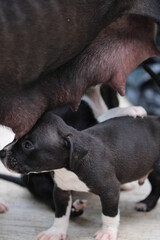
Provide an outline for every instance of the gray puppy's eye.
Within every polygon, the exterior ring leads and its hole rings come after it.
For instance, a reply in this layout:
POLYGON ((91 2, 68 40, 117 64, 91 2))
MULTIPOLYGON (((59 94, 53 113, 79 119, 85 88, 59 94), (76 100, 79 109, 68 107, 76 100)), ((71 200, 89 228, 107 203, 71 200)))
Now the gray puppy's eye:
POLYGON ((31 141, 27 140, 23 141, 22 145, 23 149, 28 150, 32 150, 33 149, 33 145, 31 141))

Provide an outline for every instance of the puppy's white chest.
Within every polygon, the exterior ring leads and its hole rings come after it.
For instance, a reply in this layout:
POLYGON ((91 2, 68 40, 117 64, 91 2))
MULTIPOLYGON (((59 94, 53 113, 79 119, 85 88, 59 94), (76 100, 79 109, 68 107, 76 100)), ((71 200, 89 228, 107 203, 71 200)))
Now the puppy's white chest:
POLYGON ((88 192, 89 190, 89 189, 86 184, 79 179, 76 174, 64 168, 60 169, 54 170, 55 176, 54 174, 54 179, 58 187, 62 189, 63 190, 70 190, 77 191, 88 192))

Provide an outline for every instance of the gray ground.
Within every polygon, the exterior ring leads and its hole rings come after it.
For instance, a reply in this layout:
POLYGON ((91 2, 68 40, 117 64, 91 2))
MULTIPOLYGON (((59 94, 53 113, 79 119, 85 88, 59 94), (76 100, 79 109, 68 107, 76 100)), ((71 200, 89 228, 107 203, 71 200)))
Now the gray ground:
MULTIPOLYGON (((5 201, 9 208, 8 212, 0 215, 0 240, 29 240, 36 239, 37 234, 42 231, 45 230, 51 226, 54 218, 54 213, 49 208, 33 199, 32 195, 27 190, 13 184, 0 180, 0 197, 5 201)), ((118 240, 156 240, 160 240, 160 202, 158 205, 151 213, 144 213, 136 212, 134 209, 135 202, 144 198, 150 189, 148 182, 146 182, 144 186, 140 187, 137 185, 133 191, 127 192, 121 192, 120 208, 121 218, 119 230, 118 240)), ((93 239, 93 234, 100 228, 101 221, 100 200, 95 196, 90 194, 82 195, 89 200, 88 207, 85 212, 81 217, 72 219, 70 222, 67 240, 84 240, 93 239)), ((2 172, 2 168, 0 165, 1 170, 2 172)))
MULTIPOLYGON (((46 206, 41 203, 37 202, 27 190, 13 184, 0 180, 0 198, 6 203, 9 208, 8 212, 0 215, 0 240, 32 240, 36 239, 37 234, 51 226, 54 218, 54 213, 46 206)), ((152 212, 148 213, 142 213, 134 211, 134 206, 136 202, 143 199, 149 193, 150 189, 149 183, 147 182, 141 187, 137 185, 133 191, 127 192, 121 192, 120 207, 120 212, 121 218, 118 237, 118 240, 160 240, 160 202, 152 212)), ((92 239, 95 232, 100 228, 101 222, 100 200, 96 196, 89 194, 84 195, 80 194, 81 198, 85 197, 89 200, 88 207, 85 212, 81 217, 72 219, 70 222, 67 240, 87 240, 92 239)), ((0 147, 6 144, 13 136, 5 130, 0 128, 0 147)), ((4 167, 0 163, 0 172, 6 172, 9 174, 4 167)))

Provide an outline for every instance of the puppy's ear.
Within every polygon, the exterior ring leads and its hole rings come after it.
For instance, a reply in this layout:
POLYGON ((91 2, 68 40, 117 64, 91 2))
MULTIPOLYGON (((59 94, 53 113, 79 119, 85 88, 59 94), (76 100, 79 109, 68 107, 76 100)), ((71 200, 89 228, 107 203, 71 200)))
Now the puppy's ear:
POLYGON ((73 170, 77 167, 80 162, 79 160, 81 160, 88 152, 88 151, 84 146, 82 141, 80 141, 80 139, 75 137, 75 136, 73 137, 72 135, 68 135, 67 137, 66 135, 65 141, 66 139, 69 149, 69 167, 72 171, 73 170))

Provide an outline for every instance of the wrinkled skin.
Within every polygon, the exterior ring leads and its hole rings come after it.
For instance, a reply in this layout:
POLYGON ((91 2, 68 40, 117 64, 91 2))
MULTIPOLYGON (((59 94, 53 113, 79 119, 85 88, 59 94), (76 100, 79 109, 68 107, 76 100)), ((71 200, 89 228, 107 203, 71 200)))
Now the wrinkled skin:
POLYGON ((38 0, 32 1, 26 0, 22 1, 18 0, 0 0, 0 27, 1 31, 0 42, 0 56, 1 60, 0 69, 0 124, 8 126, 12 128, 18 138, 26 134, 45 111, 59 106, 70 105, 73 110, 77 110, 81 97, 87 88, 98 83, 105 82, 109 84, 123 95, 125 94, 125 81, 126 77, 136 66, 149 57, 159 54, 155 46, 154 41, 156 34, 156 22, 160 22, 160 5, 159 0, 137 0, 133 1, 99 0, 94 1, 90 0, 81 1, 75 0, 38 0))

